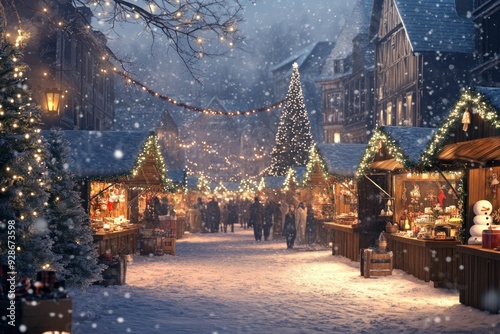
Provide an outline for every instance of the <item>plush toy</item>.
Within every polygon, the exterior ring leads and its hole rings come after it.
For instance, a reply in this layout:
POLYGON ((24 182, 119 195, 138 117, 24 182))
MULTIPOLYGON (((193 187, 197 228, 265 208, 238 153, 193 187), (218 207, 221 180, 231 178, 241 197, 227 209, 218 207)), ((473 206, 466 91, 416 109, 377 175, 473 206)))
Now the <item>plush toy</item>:
POLYGON ((482 244, 482 231, 488 228, 491 224, 493 220, 491 215, 492 209, 492 205, 489 201, 485 200, 481 200, 474 203, 473 209, 475 216, 473 219, 474 225, 470 228, 470 232, 471 236, 468 241, 468 244, 475 244, 479 245, 482 244))

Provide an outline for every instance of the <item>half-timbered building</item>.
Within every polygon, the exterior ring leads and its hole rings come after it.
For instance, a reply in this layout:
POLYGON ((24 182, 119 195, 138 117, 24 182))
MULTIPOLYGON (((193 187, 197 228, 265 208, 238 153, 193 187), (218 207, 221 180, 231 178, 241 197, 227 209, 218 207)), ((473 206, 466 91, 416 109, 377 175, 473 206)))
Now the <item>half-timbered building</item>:
MULTIPOLYGON (((476 31, 476 51, 478 64, 472 70, 473 78, 476 84, 481 86, 500 87, 500 32, 500 2, 491 0, 475 0, 473 14, 476 31)), ((466 11, 468 8, 464 8, 466 11)))
POLYGON ((474 63, 473 54, 475 50, 474 43, 475 32, 472 17, 454 0, 442 0, 438 2, 430 0, 375 0, 374 3, 369 35, 375 46, 375 115, 378 126, 388 125, 430 127, 435 127, 440 124, 444 115, 456 98, 457 91, 468 84, 470 79, 470 69, 474 63))

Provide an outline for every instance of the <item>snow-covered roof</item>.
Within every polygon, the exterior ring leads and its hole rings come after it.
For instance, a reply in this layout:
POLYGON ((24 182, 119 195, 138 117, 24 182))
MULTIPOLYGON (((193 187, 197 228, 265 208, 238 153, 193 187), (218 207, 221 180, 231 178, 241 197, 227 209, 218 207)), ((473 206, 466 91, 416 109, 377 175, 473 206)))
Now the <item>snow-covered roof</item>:
POLYGON ((285 176, 266 176, 264 177, 263 177, 265 189, 280 189, 284 187, 284 183, 286 178, 285 176))
POLYGON ((174 169, 172 170, 167 170, 167 178, 171 180, 174 184, 184 186, 186 185, 186 170, 184 169, 174 169))
MULTIPOLYGON (((322 50, 327 47, 330 48, 334 45, 332 42, 323 41, 315 42, 310 44, 296 52, 270 69, 273 72, 278 70, 284 67, 287 67, 286 76, 292 73, 292 68, 291 63, 297 63, 300 69, 310 56, 312 56, 316 49, 320 48, 322 50)), ((329 52, 329 50, 326 51, 329 52)))
POLYGON ((353 39, 358 35, 362 33, 368 34, 373 4, 373 0, 357 0, 350 15, 347 19, 336 40, 335 45, 331 53, 327 59, 325 66, 321 75, 322 78, 332 78, 334 75, 334 60, 342 59, 346 59, 352 54, 353 46, 353 39))
POLYGON ((325 162, 328 173, 332 175, 337 175, 349 177, 354 177, 359 164, 368 144, 334 143, 336 144, 317 144, 318 152, 325 162))
POLYGON ((416 127, 400 126, 385 126, 378 128, 381 132, 385 133, 396 142, 401 151, 407 158, 409 163, 414 164, 418 164, 423 153, 436 130, 435 128, 416 127))
POLYGON ((411 169, 421 165, 421 159, 436 130, 435 128, 414 127, 404 126, 382 126, 375 130, 365 151, 361 159, 357 172, 357 176, 364 174, 369 168, 386 170, 407 169, 411 169), (386 145, 387 155, 384 155, 382 159, 377 160, 377 153, 380 152, 379 146, 381 142, 386 145))
POLYGON ((494 107, 498 112, 500 115, 500 88, 494 87, 489 87, 479 86, 474 89, 479 93, 487 98, 492 107, 494 107))
POLYGON ((421 159, 423 164, 429 167, 436 163, 438 160, 456 163, 463 161, 467 162, 474 161, 477 163, 486 163, 499 160, 500 156, 494 148, 498 146, 500 135, 500 88, 496 87, 485 87, 479 86, 474 88, 462 91, 460 98, 450 110, 443 123, 438 127, 421 159), (474 113, 470 115, 472 126, 468 126, 468 131, 464 132, 462 120, 464 113, 466 107, 471 107, 474 113))
POLYGON ((413 52, 424 52, 435 51, 465 53, 472 53, 475 49, 475 29, 472 17, 466 18, 458 16, 455 5, 455 0, 394 0, 413 50, 413 52))
MULTIPOLYGON (((63 139, 68 141, 70 146, 69 161, 70 159, 69 170, 78 178, 101 179, 114 179, 126 176, 130 176, 133 170, 139 163, 138 159, 146 144, 150 137, 156 136, 155 132, 149 131, 96 131, 74 130, 63 131, 63 139)), ((49 131, 41 131, 44 137, 48 138, 49 131)))
POLYGON ((240 183, 239 182, 235 182, 225 181, 227 182, 222 182, 223 186, 229 191, 233 191, 234 192, 239 191, 239 187, 240 183))
POLYGON ((197 189, 198 185, 199 178, 193 175, 189 175, 188 177, 187 175, 187 179, 186 184, 187 182, 187 188, 190 190, 197 189))
POLYGON ((304 166, 295 166, 297 167, 292 167, 293 172, 294 170, 295 176, 295 177, 298 183, 302 183, 304 179, 304 177, 306 173, 307 168, 304 166))

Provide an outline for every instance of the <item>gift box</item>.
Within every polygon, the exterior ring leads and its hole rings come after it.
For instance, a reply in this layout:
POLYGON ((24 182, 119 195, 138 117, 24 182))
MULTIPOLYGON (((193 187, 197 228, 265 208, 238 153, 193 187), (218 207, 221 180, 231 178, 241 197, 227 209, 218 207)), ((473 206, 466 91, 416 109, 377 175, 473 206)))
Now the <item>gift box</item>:
POLYGON ((500 246, 500 229, 487 229, 482 231, 482 248, 491 249, 495 249, 500 246))

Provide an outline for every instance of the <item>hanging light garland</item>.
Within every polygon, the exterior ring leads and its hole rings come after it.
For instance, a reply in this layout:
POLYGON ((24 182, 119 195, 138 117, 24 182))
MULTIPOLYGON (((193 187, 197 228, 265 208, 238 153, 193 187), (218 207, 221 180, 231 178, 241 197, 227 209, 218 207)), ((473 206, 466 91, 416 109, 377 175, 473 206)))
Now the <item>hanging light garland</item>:
POLYGON ((242 111, 230 111, 216 110, 192 106, 182 102, 180 102, 170 97, 161 94, 153 90, 145 85, 134 79, 125 73, 114 68, 114 72, 118 75, 125 79, 127 83, 133 84, 140 87, 144 91, 153 96, 171 104, 192 111, 214 116, 247 116, 255 114, 261 112, 269 112, 274 109, 282 107, 285 101, 286 100, 282 100, 274 104, 260 108, 242 111))
POLYGON ((356 172, 356 178, 362 177, 369 168, 375 156, 382 147, 382 143, 387 148, 388 152, 396 161, 402 165, 404 169, 408 169, 417 168, 417 165, 412 165, 407 157, 403 152, 397 140, 393 139, 390 135, 384 132, 379 127, 373 134, 368 144, 368 146, 363 156, 356 172))
MULTIPOLYGON (((449 138, 450 134, 458 128, 463 120, 464 112, 468 112, 467 108, 472 107, 473 113, 478 113, 482 119, 488 122, 497 129, 500 129, 500 118, 496 109, 491 104, 486 97, 482 95, 478 92, 471 88, 471 89, 464 90, 459 100, 449 114, 445 121, 438 129, 429 143, 427 148, 422 154, 421 161, 424 166, 430 167, 436 163, 437 154, 443 147, 446 143, 446 139, 449 138)), ((468 128, 463 128, 466 133, 468 128)))

